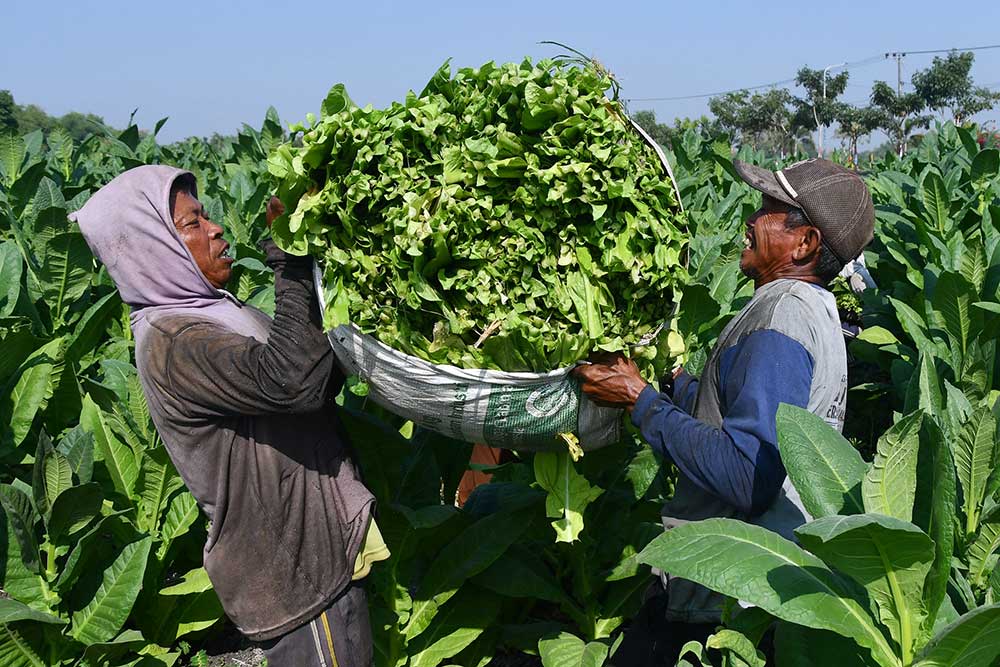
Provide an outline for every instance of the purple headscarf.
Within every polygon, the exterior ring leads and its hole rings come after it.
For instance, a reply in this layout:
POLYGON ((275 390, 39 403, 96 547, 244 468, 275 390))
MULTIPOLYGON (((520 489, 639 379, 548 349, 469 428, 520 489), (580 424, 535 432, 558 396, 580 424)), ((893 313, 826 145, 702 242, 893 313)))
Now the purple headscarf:
POLYGON ((105 265, 123 300, 131 309, 130 319, 137 347, 141 346, 151 317, 169 314, 190 314, 217 321, 239 334, 266 342, 271 319, 258 310, 242 304, 230 294, 211 285, 198 267, 192 255, 177 233, 170 211, 169 197, 172 184, 183 175, 193 178, 190 172, 169 166, 149 165, 133 168, 123 173, 96 192, 82 208, 70 215, 70 219, 77 222, 92 252, 105 265))

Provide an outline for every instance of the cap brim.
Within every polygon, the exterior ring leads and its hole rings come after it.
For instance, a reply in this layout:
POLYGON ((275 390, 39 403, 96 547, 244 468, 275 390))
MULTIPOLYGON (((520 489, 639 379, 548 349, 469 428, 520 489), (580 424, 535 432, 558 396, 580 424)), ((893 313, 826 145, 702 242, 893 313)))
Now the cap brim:
POLYGON ((742 180, 753 188, 790 206, 801 208, 800 204, 790 197, 778 181, 774 172, 757 166, 734 160, 733 165, 736 171, 742 180))

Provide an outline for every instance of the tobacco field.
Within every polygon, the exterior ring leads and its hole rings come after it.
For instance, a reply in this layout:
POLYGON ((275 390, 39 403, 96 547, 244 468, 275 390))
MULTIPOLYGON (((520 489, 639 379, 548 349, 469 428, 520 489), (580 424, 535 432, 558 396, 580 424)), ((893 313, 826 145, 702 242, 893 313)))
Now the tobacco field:
MULTIPOLYGON (((1000 433, 1000 357, 1000 151, 972 128, 941 123, 902 159, 892 154, 860 165, 878 209, 874 241, 865 257, 877 286, 842 304, 859 315, 864 331, 848 344, 851 388, 843 437, 806 412, 785 406, 777 417, 784 465, 815 520, 799 528, 797 544, 759 528, 724 519, 692 523, 663 534, 659 508, 672 492, 672 470, 632 433, 621 443, 574 458, 569 452, 515 453, 511 461, 479 469, 494 476, 459 509, 453 501, 472 446, 416 428, 366 401, 363 386, 350 382, 339 401, 392 557, 373 566, 368 586, 377 667, 485 666, 502 656, 518 656, 549 667, 602 666, 641 604, 653 566, 701 583, 734 599, 724 624, 704 645, 691 644, 679 664, 764 665, 755 645, 773 624, 778 666, 989 667, 1000 657, 1000 433)), ((224 226, 236 260, 229 288, 238 298, 272 312, 273 284, 256 244, 266 233, 264 205, 281 184, 279 168, 304 145, 271 110, 259 128, 245 126, 232 141, 163 143, 137 127, 76 142, 60 131, 0 138, 0 666, 191 665, 191 651, 224 628, 223 612, 200 561, 207 522, 179 478, 150 420, 136 374, 127 309, 67 215, 122 170, 163 162, 194 171, 207 212, 224 226)), ((690 130, 667 149, 684 211, 672 209, 673 188, 662 184, 656 202, 670 212, 671 255, 652 259, 672 269, 662 283, 673 353, 697 374, 721 327, 749 298, 753 288, 738 270, 745 221, 760 200, 733 170, 733 158, 778 167, 766 156, 690 130)), ((512 159, 486 141, 470 145, 456 169, 484 169, 476 161, 512 159)), ((442 359, 460 359, 464 344, 442 350, 442 359)), ((615 213, 588 207, 591 222, 615 213)), ((646 236, 633 250, 656 252, 646 236)), ((565 312, 587 310, 567 296, 565 312)), ((352 293, 351 313, 362 313, 363 303, 352 293)), ((549 251, 543 239, 524 252, 549 251)))

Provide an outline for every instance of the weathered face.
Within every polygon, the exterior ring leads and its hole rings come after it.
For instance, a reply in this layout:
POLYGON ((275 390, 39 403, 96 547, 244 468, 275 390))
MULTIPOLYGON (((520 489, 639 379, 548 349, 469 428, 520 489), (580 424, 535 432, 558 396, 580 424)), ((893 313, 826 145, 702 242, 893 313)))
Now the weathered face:
POLYGON ((786 219, 789 208, 781 202, 765 195, 760 209, 751 215, 746 224, 745 247, 741 254, 740 267, 743 273, 752 279, 756 288, 778 278, 800 273, 811 261, 819 243, 816 229, 808 226, 791 229, 786 228, 786 219))
POLYGON ((223 289, 231 276, 233 259, 228 256, 229 244, 222 238, 223 228, 209 219, 200 201, 187 192, 178 191, 173 206, 173 221, 180 237, 191 253, 197 265, 211 285, 219 289, 223 289))

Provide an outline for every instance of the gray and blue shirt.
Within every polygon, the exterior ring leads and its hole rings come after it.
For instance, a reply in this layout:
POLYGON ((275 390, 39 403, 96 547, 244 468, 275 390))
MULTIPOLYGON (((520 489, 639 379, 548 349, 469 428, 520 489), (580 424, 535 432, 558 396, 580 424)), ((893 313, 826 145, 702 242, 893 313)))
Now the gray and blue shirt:
MULTIPOLYGON (((637 399, 631 419, 654 449, 672 461, 680 472, 674 496, 663 508, 663 525, 668 529, 687 522, 714 517, 736 517, 794 539, 793 530, 810 519, 796 491, 789 482, 778 451, 775 418, 780 402, 807 408, 839 431, 843 428, 847 387, 846 351, 834 297, 829 291, 804 281, 781 279, 757 288, 749 304, 724 328, 699 380, 683 373, 677 378, 672 397, 647 387, 637 399)), ((694 583, 666 576, 669 598, 669 619, 702 624, 720 621, 723 598, 694 583)))

